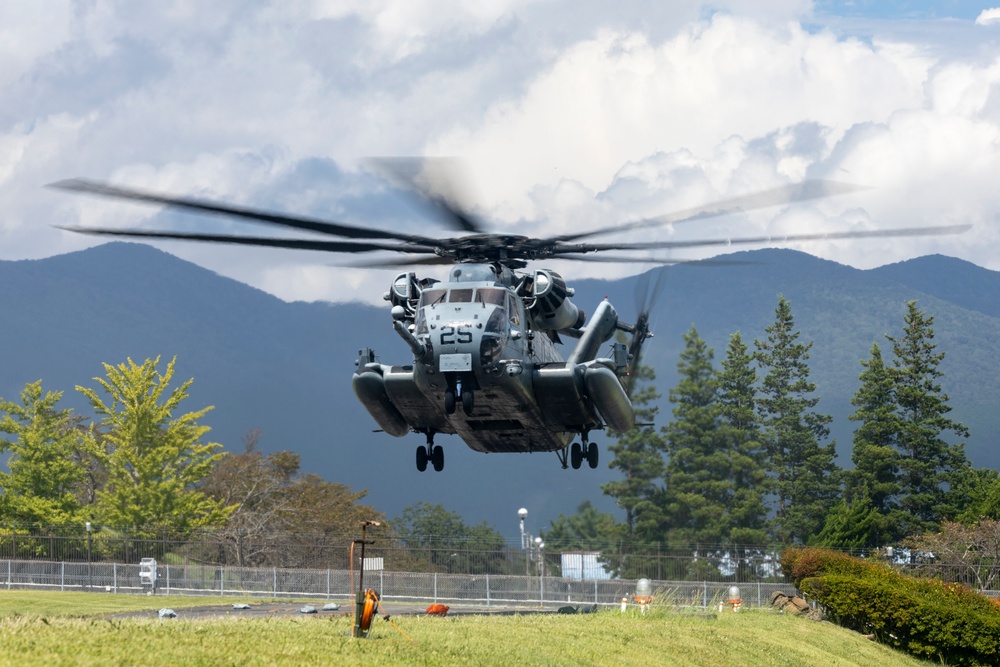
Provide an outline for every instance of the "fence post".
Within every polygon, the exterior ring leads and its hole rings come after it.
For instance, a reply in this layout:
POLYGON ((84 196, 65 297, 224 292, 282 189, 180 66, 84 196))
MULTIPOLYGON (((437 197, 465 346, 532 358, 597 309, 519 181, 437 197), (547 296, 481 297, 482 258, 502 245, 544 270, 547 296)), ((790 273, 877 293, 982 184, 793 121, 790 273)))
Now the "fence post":
POLYGON ((166 593, 169 597, 170 593, 170 568, 169 563, 166 567, 166 593))
POLYGON ((118 588, 117 565, 116 561, 113 565, 113 589, 116 594, 118 593, 118 588))
POLYGON ((11 587, 12 571, 12 561, 8 559, 7 584, 7 588, 9 591, 11 587))
POLYGON ((327 599, 330 599, 331 595, 331 572, 329 568, 328 567, 327 574, 327 599))
POLYGON ((61 592, 63 592, 65 588, 65 562, 62 561, 60 562, 61 566, 60 589, 61 592))
POLYGON ((489 575, 487 571, 486 576, 486 606, 489 607, 490 605, 490 590, 489 575))
POLYGON ((224 585, 225 577, 225 566, 220 567, 220 595, 224 596, 225 592, 225 583, 224 585))
POLYGON ((437 572, 434 572, 433 583, 433 595, 434 601, 436 604, 438 600, 437 593, 437 572))
POLYGON ((277 576, 276 572, 277 568, 275 566, 273 569, 273 575, 272 594, 272 598, 276 598, 277 586, 277 576))
POLYGON ((708 607, 707 602, 707 581, 703 581, 703 608, 707 608, 708 607))

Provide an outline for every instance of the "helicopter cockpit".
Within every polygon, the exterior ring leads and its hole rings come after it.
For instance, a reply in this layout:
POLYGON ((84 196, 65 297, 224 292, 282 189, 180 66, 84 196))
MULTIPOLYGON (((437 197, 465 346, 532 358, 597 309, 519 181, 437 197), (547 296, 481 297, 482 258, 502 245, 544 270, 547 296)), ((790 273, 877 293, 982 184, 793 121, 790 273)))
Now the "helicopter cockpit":
MULTIPOLYGON (((499 287, 462 287, 460 288, 434 288, 422 290, 417 305, 414 332, 417 336, 425 336, 429 334, 429 320, 441 320, 443 312, 437 312, 446 304, 478 304, 480 308, 490 313, 482 327, 483 332, 489 334, 506 334, 510 324, 520 326, 521 317, 518 307, 516 295, 509 290, 499 287)), ((446 317, 462 314, 461 319, 467 319, 471 312, 459 306, 449 309, 446 317)), ((478 318, 478 314, 473 310, 471 316, 478 318)))

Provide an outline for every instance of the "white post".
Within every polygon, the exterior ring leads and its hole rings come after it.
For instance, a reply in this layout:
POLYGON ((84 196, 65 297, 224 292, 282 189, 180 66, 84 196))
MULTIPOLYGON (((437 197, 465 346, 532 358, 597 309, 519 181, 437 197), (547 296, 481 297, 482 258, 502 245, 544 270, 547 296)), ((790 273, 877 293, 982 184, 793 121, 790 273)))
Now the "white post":
POLYGON ((117 567, 116 561, 113 565, 113 589, 116 594, 118 591, 117 567))
POLYGON ((486 604, 488 608, 490 605, 490 594, 489 575, 490 574, 486 573, 486 604))
POLYGON ((65 572, 65 562, 61 562, 61 571, 60 590, 64 592, 65 572))

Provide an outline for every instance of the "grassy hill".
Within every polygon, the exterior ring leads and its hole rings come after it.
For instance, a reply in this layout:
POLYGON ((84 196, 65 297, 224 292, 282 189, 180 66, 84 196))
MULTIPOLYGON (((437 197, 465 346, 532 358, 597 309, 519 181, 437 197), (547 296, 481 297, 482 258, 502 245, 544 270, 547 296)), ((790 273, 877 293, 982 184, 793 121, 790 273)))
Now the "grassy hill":
POLYGON ((185 605, 232 604, 231 600, 0 591, 0 665, 101 664, 134 665, 146 664, 322 664, 332 661, 347 664, 438 665, 568 665, 646 666, 651 664, 705 667, 804 665, 910 667, 925 664, 835 626, 765 611, 713 614, 658 610, 642 615, 611 610, 583 616, 541 615, 433 617, 421 616, 393 616, 395 628, 376 618, 370 639, 350 638, 351 616, 305 616, 292 613, 263 620, 233 617, 210 620, 183 620, 185 605), (144 607, 152 611, 166 605, 179 611, 178 619, 105 619, 106 614, 144 607))

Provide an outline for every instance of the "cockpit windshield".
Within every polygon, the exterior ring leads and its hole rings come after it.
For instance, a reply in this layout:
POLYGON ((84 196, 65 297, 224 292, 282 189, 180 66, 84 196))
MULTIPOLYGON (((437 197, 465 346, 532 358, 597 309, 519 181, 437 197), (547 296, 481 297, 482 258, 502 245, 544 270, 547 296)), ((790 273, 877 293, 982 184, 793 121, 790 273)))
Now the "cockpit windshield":
POLYGON ((466 303, 472 301, 473 293, 473 288, 462 288, 460 289, 454 289, 450 290, 448 301, 451 303, 466 303))
POLYGON ((427 289, 422 291, 419 300, 418 308, 422 308, 424 306, 434 305, 445 302, 447 294, 447 290, 443 289, 427 289))
POLYGON ((506 290, 495 288, 481 288, 476 291, 475 302, 488 305, 505 306, 506 290))

